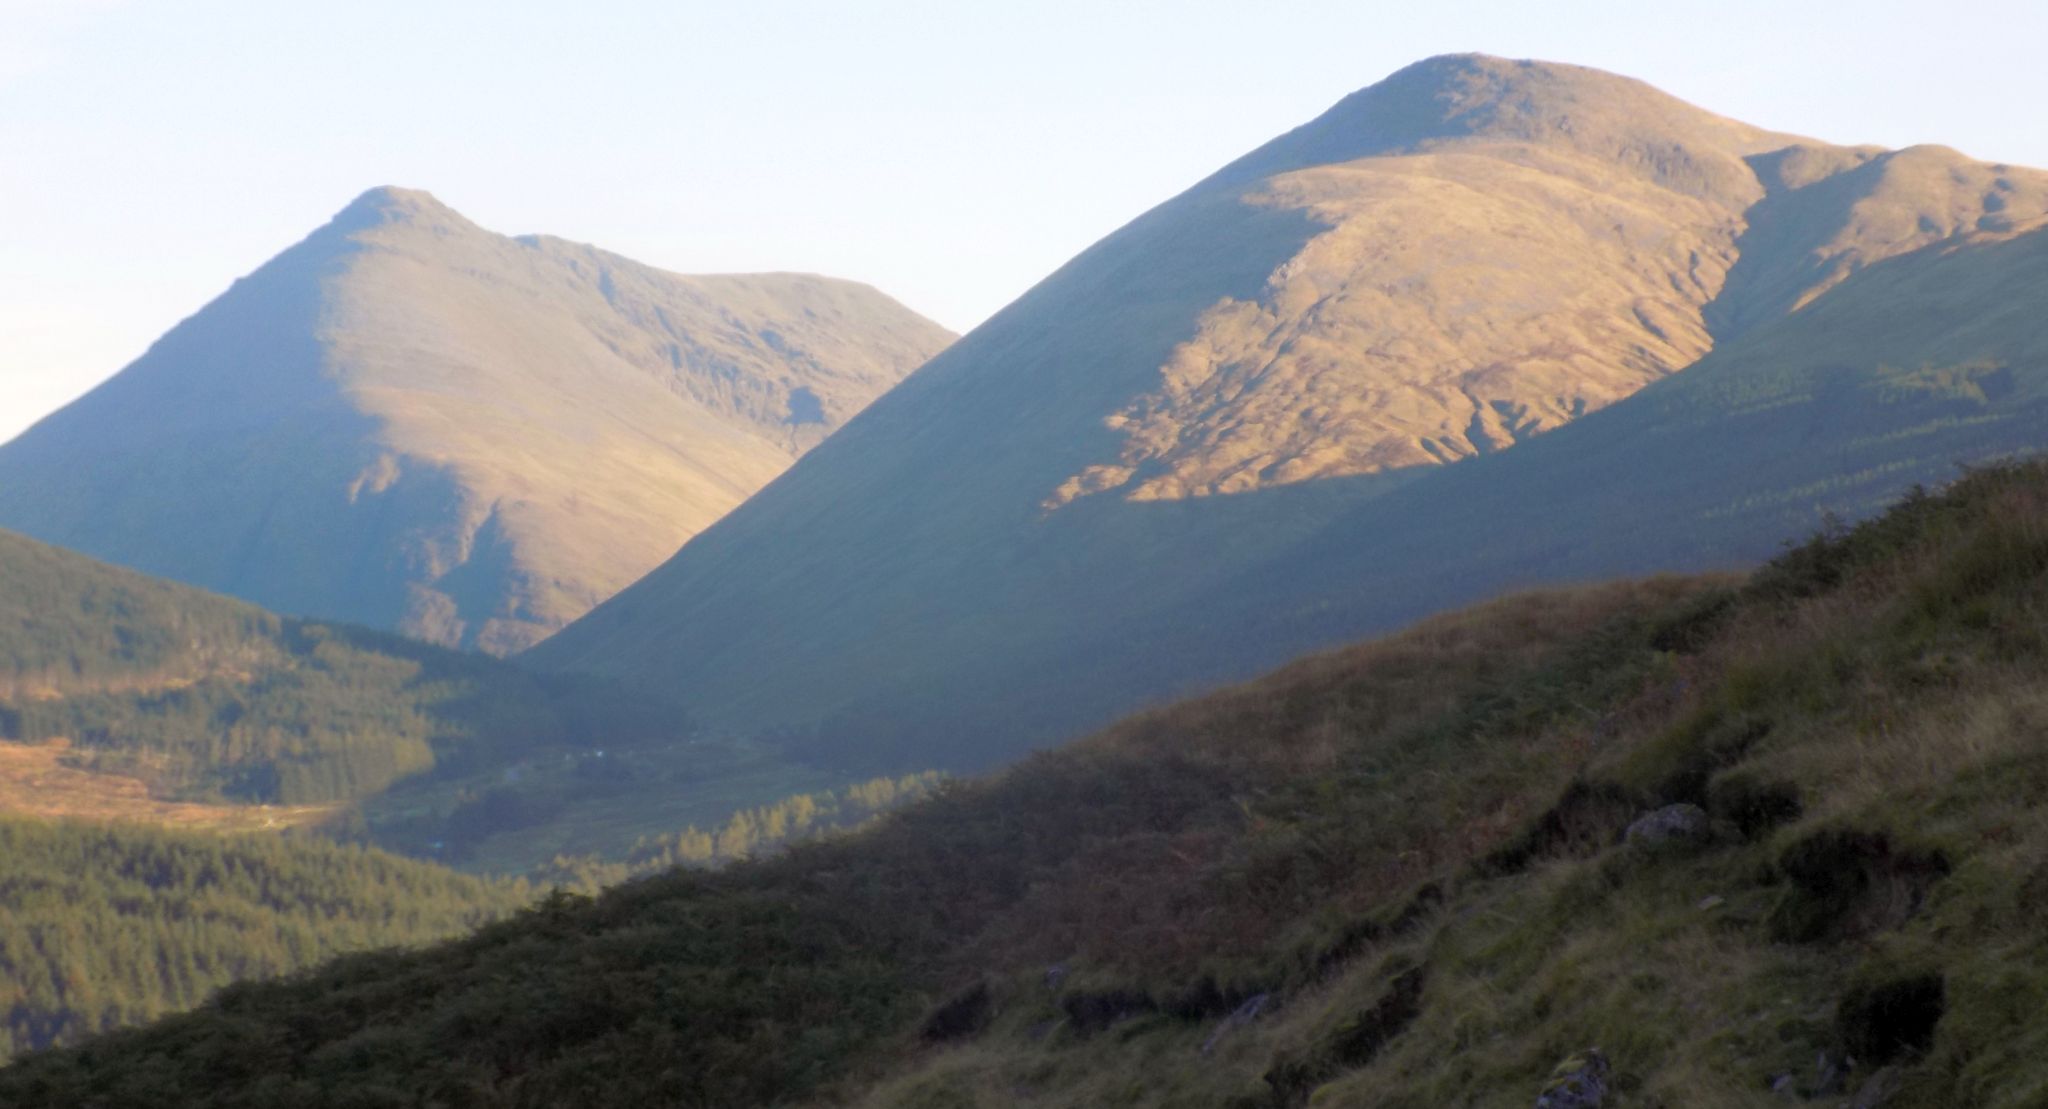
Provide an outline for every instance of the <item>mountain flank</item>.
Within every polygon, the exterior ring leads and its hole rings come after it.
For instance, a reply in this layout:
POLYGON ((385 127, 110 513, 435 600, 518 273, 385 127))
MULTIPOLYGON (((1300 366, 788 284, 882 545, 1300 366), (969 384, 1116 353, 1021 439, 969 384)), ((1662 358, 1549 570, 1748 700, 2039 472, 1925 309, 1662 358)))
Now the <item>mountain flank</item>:
POLYGON ((1826 515, 1867 516, 1917 480, 1946 480, 1958 463, 2040 446, 2044 326, 2026 296, 2048 211, 2048 174, 1974 162, 1950 149, 1834 146, 1721 118, 1626 78, 1566 65, 1453 55, 1412 65, 1228 166, 1093 246, 918 371, 785 475, 644 579, 525 656, 537 665, 686 690, 712 727, 790 735, 805 755, 885 768, 989 765, 1155 699, 1242 677, 1288 657, 1533 582, 1751 564, 1826 515))
POLYGON ((0 1099, 17 1106, 406 1103, 424 1089, 450 1104, 990 1106, 1417 1106, 1532 1103, 1553 1082, 1592 1078, 1636 1104, 2032 1105, 2048 1076, 2048 973, 2039 916, 2048 909, 2048 781, 2037 676, 2048 657, 2048 466, 1983 469, 1942 494, 1917 492, 1871 523, 1814 537, 1748 577, 1661 578, 1513 596, 1297 663, 1257 680, 1157 710, 904 810, 864 834, 713 873, 672 872, 586 899, 564 896, 465 939, 421 952, 354 957, 292 982, 232 988, 194 1013, 0 1069, 0 1099))
POLYGON ((394 629, 428 641, 506 653, 531 644, 635 579, 768 481, 952 337, 866 285, 801 274, 682 277, 554 237, 506 238, 481 229, 424 192, 376 188, 163 337, 135 364, 0 449, 0 525, 155 574, 249 599, 274 610, 394 629))

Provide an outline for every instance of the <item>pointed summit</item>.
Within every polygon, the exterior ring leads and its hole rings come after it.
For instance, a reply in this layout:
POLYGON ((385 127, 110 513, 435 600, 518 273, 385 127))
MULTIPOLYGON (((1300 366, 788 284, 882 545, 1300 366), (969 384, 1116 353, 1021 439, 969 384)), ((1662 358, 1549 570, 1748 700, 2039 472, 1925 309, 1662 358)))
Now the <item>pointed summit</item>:
POLYGON ((473 223, 426 191, 386 185, 367 189, 337 213, 323 229, 346 234, 386 225, 416 225, 481 231, 473 223))
POLYGON ((951 339, 944 331, 866 286, 810 276, 682 277, 611 255, 531 248, 479 228, 426 192, 385 186, 365 192, 309 237, 238 282, 116 377, 0 449, 0 525, 138 569, 253 600, 272 609, 388 627, 440 642, 505 652, 528 645, 624 586, 761 485, 951 339))

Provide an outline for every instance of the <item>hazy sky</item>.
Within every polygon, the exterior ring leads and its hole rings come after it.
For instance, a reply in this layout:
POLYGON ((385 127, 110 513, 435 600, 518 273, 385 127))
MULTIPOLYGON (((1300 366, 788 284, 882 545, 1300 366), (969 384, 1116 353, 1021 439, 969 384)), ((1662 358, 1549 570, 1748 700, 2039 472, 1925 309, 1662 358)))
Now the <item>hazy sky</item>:
POLYGON ((1712 109, 1766 126, 1844 142, 1942 142, 1987 159, 2048 166, 2047 5, 1895 3, 1422 2, 1016 2, 516 2, 207 0, 0 0, 0 440, 129 362, 154 338, 374 184, 423 187, 493 231, 557 233, 680 272, 796 269, 866 280, 953 328, 966 330, 1095 239, 1245 150, 1418 57, 1465 50, 1584 63, 1635 75, 1712 109))

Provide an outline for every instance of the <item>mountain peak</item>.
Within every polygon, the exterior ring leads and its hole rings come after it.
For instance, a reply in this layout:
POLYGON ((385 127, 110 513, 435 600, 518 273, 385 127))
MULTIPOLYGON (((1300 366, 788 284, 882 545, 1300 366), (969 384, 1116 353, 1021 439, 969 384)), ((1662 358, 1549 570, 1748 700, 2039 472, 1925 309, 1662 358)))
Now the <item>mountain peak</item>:
POLYGON ((1590 66, 1528 58, 1512 58, 1478 52, 1454 52, 1430 56, 1409 64, 1389 75, 1380 84, 1410 81, 1432 82, 1449 86, 1465 86, 1474 81, 1487 82, 1498 88, 1510 90, 1539 84, 1608 87, 1619 84, 1650 88, 1639 81, 1590 66))
POLYGON ((345 233, 398 224, 471 227, 470 221, 426 191, 382 184, 367 190, 355 198, 330 221, 330 226, 345 233))
POLYGON ((425 191, 374 187, 158 341, 140 361, 0 450, 0 521, 27 534, 286 610, 369 623, 434 640, 505 652, 532 642, 650 569, 947 343, 951 335, 894 302, 835 283, 672 275, 593 248, 534 251, 470 222, 425 191))
POLYGON ((1730 136, 1756 137, 1765 132, 1706 111, 1636 79, 1581 65, 1469 53, 1439 55, 1411 64, 1340 102, 1326 117, 1343 115, 1345 108, 1369 101, 1400 109, 1409 126, 1436 138, 1472 134, 1535 139, 1568 136, 1591 126, 1656 126, 1685 132, 1706 128, 1730 136))
POLYGON ((1259 148, 1222 171, 1211 182, 1234 185, 1303 168, 1470 142, 1509 142, 1565 149, 1619 163, 1694 196, 1755 189, 1739 158, 1797 141, 1705 111, 1633 78, 1578 65, 1467 53, 1439 55, 1416 62, 1341 100, 1321 116, 1259 148))
POLYGON ((428 191, 392 185, 381 185, 365 190, 349 204, 348 209, 366 208, 386 213, 411 213, 430 212, 452 213, 450 209, 428 191))

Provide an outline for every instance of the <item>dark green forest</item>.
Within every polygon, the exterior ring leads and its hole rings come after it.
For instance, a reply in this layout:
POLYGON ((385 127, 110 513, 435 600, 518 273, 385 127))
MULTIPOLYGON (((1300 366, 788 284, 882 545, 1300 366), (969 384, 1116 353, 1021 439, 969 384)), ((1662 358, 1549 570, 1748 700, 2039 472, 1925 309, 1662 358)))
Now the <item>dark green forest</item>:
POLYGON ((2048 951, 2038 923, 2048 911, 2048 709, 2037 679, 2048 659, 2048 464, 1984 470, 1941 495, 1917 494, 1878 521, 1812 538, 1749 578, 1657 579, 1511 597, 1292 665, 1265 678, 1141 715, 981 782, 953 784, 858 833, 714 871, 673 870, 587 898, 564 893, 466 938, 418 952, 352 955, 286 981, 232 986, 192 1013, 31 1057, 0 1072, 0 1102, 12 1106, 543 1106, 547 1105, 1226 1106, 1528 1104, 1559 1060, 1599 1044, 1632 1105, 1749 1104, 1779 1088, 1822 1099, 1879 1087, 1889 1108, 2026 1105, 2048 1082, 2048 951), (1640 817, 1677 808, 1688 830, 1661 841, 1624 834, 1640 817))
POLYGON ((190 1008, 230 982, 293 973, 344 953, 444 939, 473 929, 531 902, 532 890, 525 882, 480 879, 377 851, 298 836, 238 836, 0 818, 0 1014, 0 1058, 190 1008))
POLYGON ((571 750, 672 739, 691 730, 686 713, 675 705, 589 679, 538 676, 488 657, 449 651, 366 629, 276 616, 243 603, 114 568, 8 533, 0 536, 0 739, 31 741, 68 737, 81 766, 141 778, 156 796, 182 800, 291 804, 362 799, 430 769, 460 775, 477 762, 508 762, 543 747, 571 750))
POLYGON ((702 868, 759 856, 859 825, 938 788, 938 775, 923 774, 801 795, 739 812, 719 830, 646 837, 625 858, 561 857, 518 879, 481 878, 369 848, 342 846, 313 833, 238 835, 0 817, 0 1011, 9 1015, 0 1037, 0 1058, 190 1009, 223 985, 294 972, 340 954, 453 937, 531 903, 539 891, 554 887, 585 893, 682 866, 702 868))
POLYGON ((145 682, 192 678, 210 669, 249 664, 265 653, 262 644, 279 633, 280 619, 254 606, 104 564, 0 529, 0 577, 8 586, 0 595, 0 697, 17 698, 39 690, 59 694, 122 682, 145 682))

